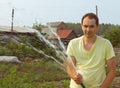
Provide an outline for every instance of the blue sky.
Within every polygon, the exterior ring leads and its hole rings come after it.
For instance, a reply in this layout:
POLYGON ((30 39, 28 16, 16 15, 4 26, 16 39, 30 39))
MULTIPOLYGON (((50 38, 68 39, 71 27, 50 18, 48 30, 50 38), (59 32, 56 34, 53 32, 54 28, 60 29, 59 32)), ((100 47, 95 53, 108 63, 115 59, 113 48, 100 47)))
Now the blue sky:
POLYGON ((120 4, 120 0, 0 0, 0 25, 10 25, 11 23, 11 11, 14 7, 15 11, 14 18, 14 25, 19 26, 32 26, 36 21, 39 23, 44 24, 48 22, 54 22, 58 21, 71 22, 77 23, 81 21, 82 16, 86 13, 91 12, 95 13, 95 7, 97 4, 98 10, 98 15, 100 22, 100 23, 104 23, 119 24, 120 26, 120 10, 119 12, 120 4))

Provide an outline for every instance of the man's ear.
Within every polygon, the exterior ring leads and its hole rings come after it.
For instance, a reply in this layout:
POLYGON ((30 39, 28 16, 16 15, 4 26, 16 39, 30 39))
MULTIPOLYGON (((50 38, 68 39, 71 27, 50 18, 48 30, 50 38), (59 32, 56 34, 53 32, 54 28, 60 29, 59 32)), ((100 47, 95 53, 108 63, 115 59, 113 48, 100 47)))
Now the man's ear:
POLYGON ((98 25, 98 32, 100 29, 100 25, 98 25))

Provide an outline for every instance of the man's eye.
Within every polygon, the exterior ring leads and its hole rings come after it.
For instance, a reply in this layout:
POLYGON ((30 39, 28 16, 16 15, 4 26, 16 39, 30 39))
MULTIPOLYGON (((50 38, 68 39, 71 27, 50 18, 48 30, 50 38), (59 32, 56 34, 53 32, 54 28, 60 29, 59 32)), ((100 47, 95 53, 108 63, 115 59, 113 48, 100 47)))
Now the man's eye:
POLYGON ((94 26, 95 25, 91 25, 90 28, 93 28, 94 26))
POLYGON ((86 28, 89 26, 85 25, 83 26, 86 28))

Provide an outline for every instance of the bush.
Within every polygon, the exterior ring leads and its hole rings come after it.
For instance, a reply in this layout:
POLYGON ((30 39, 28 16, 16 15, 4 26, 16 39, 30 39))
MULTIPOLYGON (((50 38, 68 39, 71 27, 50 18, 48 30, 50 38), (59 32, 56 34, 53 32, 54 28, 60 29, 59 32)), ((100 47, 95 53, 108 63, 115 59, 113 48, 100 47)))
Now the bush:
POLYGON ((106 31, 104 35, 105 38, 109 39, 114 47, 120 47, 120 29, 113 29, 106 31))
POLYGON ((1 43, 0 41, 0 55, 15 56, 19 57, 17 58, 22 58, 29 57, 34 59, 35 58, 39 58, 41 57, 46 58, 44 54, 49 55, 55 57, 56 57, 56 53, 55 53, 54 49, 53 49, 48 45, 47 45, 45 41, 39 39, 36 34, 35 34, 31 36, 25 35, 6 35, 8 39, 0 39, 1 43), (42 52, 44 53, 41 53, 42 52))

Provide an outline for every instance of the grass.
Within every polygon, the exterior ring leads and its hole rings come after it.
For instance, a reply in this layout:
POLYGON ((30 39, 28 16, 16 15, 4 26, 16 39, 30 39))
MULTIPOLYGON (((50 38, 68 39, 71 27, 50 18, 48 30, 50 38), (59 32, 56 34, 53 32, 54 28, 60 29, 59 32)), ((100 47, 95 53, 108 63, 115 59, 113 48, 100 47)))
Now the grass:
POLYGON ((55 62, 51 61, 44 61, 40 60, 42 61, 27 63, 29 62, 25 62, 21 64, 15 63, 0 62, 0 88, 68 88, 69 84, 69 79, 68 75, 64 71, 59 68, 57 67, 59 67, 55 62))
MULTIPOLYGON (((44 61, 42 60, 40 60, 36 62, 32 61, 26 61, 21 64, 16 63, 0 62, 0 88, 68 88, 69 86, 69 79, 68 75, 64 71, 60 69, 58 65, 53 61, 48 60, 44 61)), ((114 82, 114 85, 118 85, 117 82, 114 82)), ((120 75, 120 72, 118 71, 117 70, 117 74, 120 75)))

